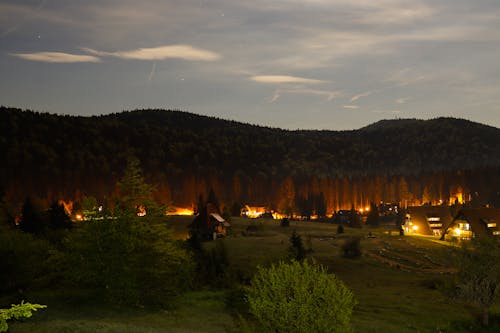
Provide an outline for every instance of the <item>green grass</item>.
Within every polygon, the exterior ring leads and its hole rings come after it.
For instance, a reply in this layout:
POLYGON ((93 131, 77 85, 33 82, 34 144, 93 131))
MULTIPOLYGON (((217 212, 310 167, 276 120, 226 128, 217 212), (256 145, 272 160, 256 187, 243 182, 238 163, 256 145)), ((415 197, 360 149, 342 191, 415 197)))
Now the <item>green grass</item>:
MULTIPOLYGON (((500 305, 493 307, 492 314, 497 317, 496 324, 487 330, 474 324, 476 309, 451 300, 440 290, 439 285, 452 279, 454 270, 450 256, 451 245, 431 237, 390 235, 387 228, 345 229, 345 233, 337 235, 337 225, 309 222, 292 222, 289 228, 280 227, 275 221, 233 218, 233 236, 224 240, 232 267, 247 277, 251 276, 258 265, 265 265, 286 257, 291 233, 294 229, 302 236, 304 243, 312 244, 312 255, 318 263, 324 265, 346 283, 353 291, 358 302, 353 315, 352 322, 355 332, 492 332, 500 330, 500 305), (361 244, 363 255, 356 259, 344 259, 341 254, 341 244, 351 237, 362 237, 361 244), (259 230, 251 236, 243 235, 248 225, 257 225, 259 230)), ((178 299, 171 310, 158 310, 135 308, 118 308, 91 301, 92 297, 74 295, 64 296, 58 291, 30 294, 26 300, 50 306, 24 322, 13 323, 11 333, 34 332, 90 332, 94 333, 107 332, 238 332, 238 322, 231 307, 225 305, 229 291, 207 291, 191 292, 178 299)), ((168 221, 176 237, 182 238, 192 217, 169 217, 168 221)), ((215 244, 211 242, 204 245, 208 248, 215 244)))

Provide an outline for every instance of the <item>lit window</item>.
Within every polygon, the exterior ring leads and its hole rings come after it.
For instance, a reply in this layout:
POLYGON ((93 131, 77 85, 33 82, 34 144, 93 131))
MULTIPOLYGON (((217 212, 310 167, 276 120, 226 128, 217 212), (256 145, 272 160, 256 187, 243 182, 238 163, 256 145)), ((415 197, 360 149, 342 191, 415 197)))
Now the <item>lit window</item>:
POLYGON ((498 225, 495 223, 488 223, 487 226, 489 228, 494 228, 498 225))

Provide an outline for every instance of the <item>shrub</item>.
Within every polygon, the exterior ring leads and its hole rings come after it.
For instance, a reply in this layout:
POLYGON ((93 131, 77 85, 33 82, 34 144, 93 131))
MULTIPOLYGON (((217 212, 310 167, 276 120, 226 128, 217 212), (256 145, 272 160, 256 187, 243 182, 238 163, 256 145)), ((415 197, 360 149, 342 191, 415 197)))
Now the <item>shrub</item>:
POLYGON ((339 225, 337 228, 337 234, 342 234, 344 233, 344 229, 343 225, 339 225))
POLYGON ((54 255, 54 251, 50 243, 44 240, 39 239, 30 234, 5 226, 0 228, 0 261, 2 265, 0 272, 0 291, 4 292, 27 288, 33 286, 35 281, 53 274, 48 271, 54 271, 54 267, 49 267, 49 262, 54 255))
POLYGON ((493 237, 484 235, 474 239, 469 243, 464 243, 462 247, 457 250, 457 261, 458 269, 456 289, 457 291, 457 296, 473 304, 477 304, 481 308, 482 320, 482 324, 486 326, 489 324, 489 314, 490 308, 495 302, 500 292, 500 264, 498 260, 500 253, 500 241, 493 237))
POLYGON ((247 294, 250 312, 255 318, 263 331, 272 332, 351 332, 350 319, 356 302, 352 293, 335 275, 327 273, 323 267, 312 263, 293 261, 289 263, 281 262, 268 268, 260 267, 252 279, 247 294))
POLYGON ((303 244, 303 243, 302 239, 300 235, 296 233, 296 230, 293 230, 292 234, 289 239, 291 244, 288 250, 289 253, 289 257, 298 261, 301 261, 305 259, 306 255, 306 250, 303 244))
POLYGON ((353 237, 355 238, 348 239, 342 246, 342 248, 343 256, 347 258, 356 258, 361 256, 361 254, 360 237, 353 237))
POLYGON ((26 303, 22 300, 21 304, 12 304, 11 308, 7 309, 0 309, 0 332, 8 332, 8 325, 7 320, 14 319, 28 318, 32 316, 32 312, 36 311, 39 309, 46 308, 45 305, 26 303))
POLYGON ((107 299, 114 302, 127 304, 152 303, 167 305, 172 297, 180 293, 190 286, 194 268, 190 255, 181 245, 171 239, 169 234, 164 225, 150 225, 138 219, 124 218, 119 218, 111 220, 90 221, 81 226, 78 230, 65 240, 67 255, 68 272, 66 276, 69 280, 82 286, 96 289, 102 292, 107 299))

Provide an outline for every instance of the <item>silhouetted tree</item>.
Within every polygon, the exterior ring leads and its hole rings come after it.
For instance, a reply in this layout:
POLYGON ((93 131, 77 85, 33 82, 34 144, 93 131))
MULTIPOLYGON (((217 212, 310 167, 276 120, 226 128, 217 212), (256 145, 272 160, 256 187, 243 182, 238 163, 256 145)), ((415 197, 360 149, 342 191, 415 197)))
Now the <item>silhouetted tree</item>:
POLYGON ((48 211, 48 227, 51 229, 68 229, 72 227, 72 223, 69 216, 67 215, 63 205, 62 205, 57 202, 53 202, 48 211))
POLYGON ((359 213, 358 213, 354 207, 354 205, 352 205, 349 215, 349 220, 351 228, 352 227, 361 227, 361 221, 359 213))
POLYGON ((34 234, 39 235, 43 233, 45 228, 44 222, 41 216, 40 212, 35 206, 30 197, 27 197, 24 202, 21 211, 21 217, 19 223, 19 228, 25 232, 34 234))
POLYGON ((377 226, 379 223, 379 214, 377 205, 373 202, 371 202, 370 205, 370 210, 367 216, 367 218, 366 222, 368 225, 377 226))
POLYGON ((316 201, 316 213, 320 219, 324 218, 326 217, 327 209, 325 197, 323 192, 320 192, 320 193, 316 201))
POLYGON ((220 211, 220 206, 219 201, 213 189, 214 188, 210 188, 207 200, 207 204, 210 204, 214 206, 217 211, 220 211))
POLYGON ((291 246, 290 244, 289 250, 290 256, 294 259, 298 261, 301 261, 305 259, 306 255, 306 250, 303 244, 303 242, 301 236, 297 233, 295 229, 294 229, 291 236, 290 235, 290 240, 291 246))

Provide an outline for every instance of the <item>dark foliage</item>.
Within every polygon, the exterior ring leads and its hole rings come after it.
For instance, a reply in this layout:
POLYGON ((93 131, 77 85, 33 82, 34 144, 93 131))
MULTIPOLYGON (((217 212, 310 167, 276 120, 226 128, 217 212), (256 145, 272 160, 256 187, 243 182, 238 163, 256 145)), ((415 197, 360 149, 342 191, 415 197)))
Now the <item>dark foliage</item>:
POLYGON ((155 193, 159 197, 171 199, 176 203, 189 205, 197 194, 212 187, 222 203, 226 204, 235 201, 270 205, 277 209, 282 198, 280 187, 290 176, 294 189, 284 204, 294 204, 296 198, 308 197, 307 210, 314 210, 320 217, 324 211, 321 191, 329 204, 328 210, 350 207, 354 202, 354 189, 365 191, 364 198, 397 202, 408 199, 407 191, 420 200, 424 193, 434 200, 446 199, 458 185, 469 193, 480 193, 472 199, 477 204, 500 202, 497 188, 491 185, 500 183, 500 129, 460 119, 442 118, 424 121, 416 120, 399 120, 383 121, 356 131, 289 131, 245 124, 176 111, 144 110, 90 117, 62 116, 0 107, 0 148, 4 162, 0 166, 0 186, 13 202, 19 202, 27 194, 39 196, 50 201, 61 197, 74 198, 80 193, 92 193, 98 200, 110 195, 128 157, 132 153, 141 161, 147 181, 158 186, 155 193))
POLYGON ((379 214, 377 205, 373 202, 371 202, 370 205, 370 210, 367 216, 367 218, 366 222, 368 225, 377 226, 379 223, 379 214))
POLYGON ((342 246, 342 252, 344 257, 349 258, 356 258, 360 257, 362 253, 360 244, 361 238, 359 237, 354 237, 345 241, 345 242, 342 246))
POLYGON ((54 202, 50 207, 48 213, 48 227, 53 230, 62 229, 68 229, 72 228, 72 223, 63 206, 56 202, 54 202))
POLYGON ((289 256, 293 259, 299 261, 303 261, 306 257, 306 250, 303 243, 302 238, 294 229, 290 237, 290 242, 291 244, 289 248, 289 256))
POLYGON ((21 217, 19 223, 19 228, 24 232, 39 235, 43 234, 45 230, 45 223, 41 215, 41 213, 35 205, 30 197, 27 197, 24 202, 21 212, 21 217))

